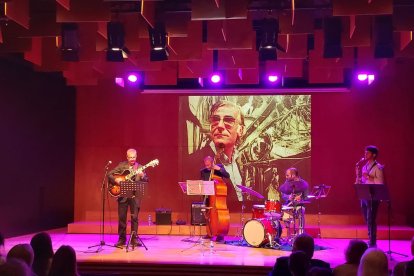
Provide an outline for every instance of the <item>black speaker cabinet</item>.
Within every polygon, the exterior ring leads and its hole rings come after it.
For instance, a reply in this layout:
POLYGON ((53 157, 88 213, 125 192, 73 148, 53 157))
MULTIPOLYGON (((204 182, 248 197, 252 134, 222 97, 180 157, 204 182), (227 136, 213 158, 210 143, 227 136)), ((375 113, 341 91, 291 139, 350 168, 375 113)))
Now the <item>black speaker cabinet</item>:
POLYGON ((205 210, 206 205, 202 203, 204 202, 193 202, 191 206, 191 225, 206 225, 205 210))
POLYGON ((159 208, 160 209, 156 209, 156 225, 170 225, 172 224, 171 213, 171 209, 167 209, 159 208))

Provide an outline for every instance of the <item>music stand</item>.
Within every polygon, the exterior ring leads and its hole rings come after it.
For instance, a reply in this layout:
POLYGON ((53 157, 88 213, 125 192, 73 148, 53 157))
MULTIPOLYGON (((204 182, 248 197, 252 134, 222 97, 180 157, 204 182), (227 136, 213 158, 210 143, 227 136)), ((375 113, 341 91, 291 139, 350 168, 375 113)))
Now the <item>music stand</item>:
POLYGON ((391 211, 391 202, 389 194, 387 185, 381 184, 354 184, 357 195, 360 200, 368 200, 370 209, 372 214, 372 200, 381 201, 387 201, 388 205, 388 251, 384 253, 389 255, 392 260, 391 253, 397 254, 401 256, 408 257, 408 256, 397 252, 391 251, 391 242, 390 231, 391 225, 390 221, 391 211))
POLYGON ((321 213, 320 210, 320 201, 318 201, 322 198, 326 198, 328 195, 331 188, 332 187, 324 184, 319 184, 321 185, 314 186, 312 191, 311 195, 313 195, 317 201, 318 219, 318 238, 321 238, 320 218, 321 213))
MULTIPOLYGON (((214 183, 214 181, 192 180, 188 180, 185 182, 178 182, 179 185, 184 194, 191 195, 206 196, 213 195, 215 194, 214 183)), ((202 248, 206 246, 203 242, 201 236, 201 224, 199 225, 200 229, 199 234, 200 232, 199 240, 194 243, 194 245, 188 248, 182 250, 181 252, 183 252, 194 247, 198 245, 202 246, 202 248)), ((213 241, 210 241, 210 245, 209 247, 211 251, 214 246, 213 241)), ((205 210, 211 209, 211 207, 205 207, 205 210)), ((210 227, 210 225, 208 222, 208 227, 210 227)), ((203 252, 204 255, 204 249, 202 252, 203 252)))
MULTIPOLYGON (((120 197, 135 198, 142 199, 145 194, 146 186, 147 186, 147 182, 137 181, 122 181, 118 184, 120 184, 120 197)), ((126 246, 126 252, 128 252, 129 246, 131 241, 134 237, 141 242, 141 243, 146 250, 148 250, 148 249, 145 244, 139 236, 135 231, 131 231, 130 237, 126 246)), ((135 246, 136 245, 132 245, 132 250, 134 250, 135 246)))

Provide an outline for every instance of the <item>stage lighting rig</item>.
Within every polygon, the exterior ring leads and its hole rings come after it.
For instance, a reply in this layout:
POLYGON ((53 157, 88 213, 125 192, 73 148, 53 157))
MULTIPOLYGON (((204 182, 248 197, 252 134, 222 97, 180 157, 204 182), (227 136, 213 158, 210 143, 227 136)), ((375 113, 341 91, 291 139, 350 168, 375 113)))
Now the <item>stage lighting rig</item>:
POLYGON ((271 18, 266 18, 262 19, 253 21, 253 28, 256 32, 256 49, 259 53, 259 61, 273 60, 277 60, 277 50, 284 52, 286 51, 278 42, 279 27, 279 23, 277 19, 271 18))

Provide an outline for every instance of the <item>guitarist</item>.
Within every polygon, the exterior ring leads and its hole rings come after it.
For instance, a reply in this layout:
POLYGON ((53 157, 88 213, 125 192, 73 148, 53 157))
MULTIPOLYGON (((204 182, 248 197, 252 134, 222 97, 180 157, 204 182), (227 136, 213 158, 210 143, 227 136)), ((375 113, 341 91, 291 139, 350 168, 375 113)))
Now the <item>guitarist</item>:
MULTIPOLYGON (((126 238, 127 218, 128 207, 130 208, 131 218, 131 234, 133 230, 138 234, 138 216, 140 209, 140 199, 136 197, 128 198, 124 197, 120 197, 117 199, 118 203, 118 231, 119 239, 115 246, 124 246, 126 242, 126 238)), ((117 183, 119 185, 120 180, 114 176, 117 174, 121 174, 126 170, 133 171, 138 169, 143 166, 136 162, 137 156, 137 151, 134 149, 127 149, 127 161, 120 162, 115 168, 108 173, 109 184, 117 183)), ((132 180, 137 181, 141 181, 148 182, 148 178, 144 172, 138 172, 132 180)), ((135 238, 137 237, 132 237, 130 244, 133 246, 139 246, 143 245, 135 238)))

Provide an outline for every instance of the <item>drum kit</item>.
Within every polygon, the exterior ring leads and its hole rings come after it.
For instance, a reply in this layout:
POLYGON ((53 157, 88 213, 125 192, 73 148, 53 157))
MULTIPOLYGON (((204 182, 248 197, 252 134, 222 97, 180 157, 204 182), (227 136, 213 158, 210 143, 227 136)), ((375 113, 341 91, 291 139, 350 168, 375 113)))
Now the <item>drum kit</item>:
MULTIPOLYGON (((243 240, 249 245, 255 247, 264 247, 279 248, 283 245, 291 245, 294 238, 298 233, 296 227, 296 221, 301 220, 303 214, 300 210, 304 205, 311 202, 307 200, 291 201, 288 205, 283 205, 277 200, 265 200, 263 204, 255 204, 252 208, 252 219, 248 220, 244 224, 244 200, 242 203, 242 226, 243 240), (282 223, 284 223, 287 233, 286 238, 282 238, 282 223), (290 230, 293 225, 293 231, 290 230)), ((240 185, 237 186, 243 194, 254 196, 260 199, 264 199, 264 196, 248 187, 240 185)), ((292 194, 302 192, 302 188, 297 182, 290 187, 285 189, 292 194), (296 183, 298 186, 294 187, 296 183)), ((314 198, 314 196, 308 196, 308 199, 314 198)))

